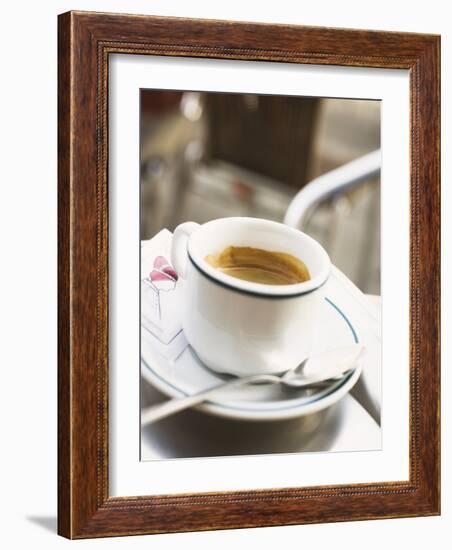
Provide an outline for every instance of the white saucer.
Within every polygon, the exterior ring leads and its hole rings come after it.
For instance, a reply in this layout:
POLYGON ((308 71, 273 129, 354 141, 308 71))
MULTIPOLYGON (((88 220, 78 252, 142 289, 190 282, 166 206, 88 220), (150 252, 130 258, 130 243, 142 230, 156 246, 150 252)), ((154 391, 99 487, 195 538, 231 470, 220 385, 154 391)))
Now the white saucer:
MULTIPOLYGON (((302 416, 314 413, 331 406, 349 392, 358 380, 362 370, 371 367, 368 363, 375 360, 374 353, 367 353, 356 369, 344 378, 317 392, 313 390, 295 391, 275 385, 246 386, 222 392, 218 397, 197 407, 198 409, 214 415, 244 420, 280 420, 302 416)), ((221 383, 226 378, 210 370, 203 365, 189 345, 181 344, 182 353, 174 360, 165 357, 156 350, 155 338, 146 328, 142 328, 141 344, 142 376, 160 391, 170 397, 178 397, 194 394, 221 383)), ((358 310, 355 300, 347 300, 347 310, 342 303, 344 291, 341 282, 335 277, 331 277, 326 286, 324 304, 314 347, 313 353, 360 341, 367 347, 374 348, 379 345, 379 340, 368 327, 357 326, 361 324, 369 324, 369 316, 358 310)), ((175 337, 184 340, 182 331, 175 337)))

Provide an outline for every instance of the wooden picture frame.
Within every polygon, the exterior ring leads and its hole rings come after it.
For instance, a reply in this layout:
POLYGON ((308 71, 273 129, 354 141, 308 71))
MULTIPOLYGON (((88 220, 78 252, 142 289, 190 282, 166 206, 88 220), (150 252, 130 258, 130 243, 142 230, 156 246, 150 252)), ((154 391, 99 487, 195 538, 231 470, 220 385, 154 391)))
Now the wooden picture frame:
POLYGON ((78 538, 356 520, 435 515, 440 513, 440 339, 440 37, 432 35, 215 21, 82 12, 70 12, 59 16, 58 109, 58 208, 59 212, 58 271, 58 533, 69 538, 78 538), (108 191, 108 72, 109 54, 129 54, 271 61, 276 62, 405 69, 410 73, 411 138, 410 231, 410 481, 366 484, 141 497, 110 497, 108 490, 108 191))

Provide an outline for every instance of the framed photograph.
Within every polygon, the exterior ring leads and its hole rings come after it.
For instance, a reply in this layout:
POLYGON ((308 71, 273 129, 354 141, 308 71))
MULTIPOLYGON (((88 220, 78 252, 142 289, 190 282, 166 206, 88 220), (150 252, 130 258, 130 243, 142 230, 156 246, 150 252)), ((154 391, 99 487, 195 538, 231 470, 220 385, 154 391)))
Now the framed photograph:
POLYGON ((440 146, 439 142, 440 38, 432 35, 79 12, 59 15, 58 199, 59 217, 58 270, 59 313, 58 324, 58 530, 63 537, 78 538, 433 515, 440 514, 440 338, 440 146))

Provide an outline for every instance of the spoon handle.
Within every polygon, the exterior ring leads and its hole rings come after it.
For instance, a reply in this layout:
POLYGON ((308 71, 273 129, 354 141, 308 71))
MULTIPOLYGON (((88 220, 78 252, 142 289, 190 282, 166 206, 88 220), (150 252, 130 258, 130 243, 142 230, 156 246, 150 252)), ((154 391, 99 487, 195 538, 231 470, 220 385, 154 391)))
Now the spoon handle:
POLYGON ((245 384, 256 383, 280 383, 280 378, 276 376, 263 374, 265 375, 253 375, 232 380, 213 387, 194 395, 174 398, 161 404, 155 405, 142 410, 141 415, 141 426, 149 424, 186 409, 197 405, 209 399, 216 393, 222 390, 240 386, 245 384))

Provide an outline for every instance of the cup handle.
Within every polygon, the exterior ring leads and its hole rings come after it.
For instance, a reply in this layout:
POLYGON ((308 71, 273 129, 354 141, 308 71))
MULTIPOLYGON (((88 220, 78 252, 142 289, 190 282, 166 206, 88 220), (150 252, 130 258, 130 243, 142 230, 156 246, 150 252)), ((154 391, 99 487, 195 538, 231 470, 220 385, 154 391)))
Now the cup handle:
POLYGON ((190 236, 200 225, 194 222, 186 222, 177 226, 173 234, 171 253, 171 262, 178 276, 184 279, 186 278, 187 256, 188 255, 187 248, 188 240, 190 236))

